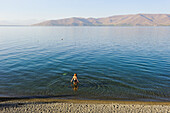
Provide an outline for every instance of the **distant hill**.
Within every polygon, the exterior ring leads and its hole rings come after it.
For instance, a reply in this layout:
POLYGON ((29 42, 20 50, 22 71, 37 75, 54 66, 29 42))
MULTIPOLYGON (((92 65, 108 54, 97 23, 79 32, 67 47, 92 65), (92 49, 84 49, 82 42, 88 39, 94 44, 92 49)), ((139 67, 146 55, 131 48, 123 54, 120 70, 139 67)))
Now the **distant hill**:
POLYGON ((170 26, 170 14, 136 14, 134 15, 119 15, 103 18, 77 18, 77 17, 62 19, 56 20, 52 20, 46 21, 32 25, 35 26, 170 26))

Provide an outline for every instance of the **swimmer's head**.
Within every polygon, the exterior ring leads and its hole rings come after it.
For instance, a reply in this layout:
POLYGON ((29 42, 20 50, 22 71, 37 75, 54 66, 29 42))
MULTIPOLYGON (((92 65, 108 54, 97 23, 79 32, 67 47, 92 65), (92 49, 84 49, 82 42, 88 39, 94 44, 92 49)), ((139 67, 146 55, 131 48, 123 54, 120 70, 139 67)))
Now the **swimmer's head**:
POLYGON ((77 77, 77 74, 75 72, 74 75, 75 76, 77 77))

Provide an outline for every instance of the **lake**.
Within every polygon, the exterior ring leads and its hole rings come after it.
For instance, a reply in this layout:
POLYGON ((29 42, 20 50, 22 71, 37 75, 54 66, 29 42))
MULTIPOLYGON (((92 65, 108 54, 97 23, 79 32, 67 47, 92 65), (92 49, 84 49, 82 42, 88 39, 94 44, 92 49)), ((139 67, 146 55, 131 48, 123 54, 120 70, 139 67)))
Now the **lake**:
POLYGON ((69 99, 93 99, 116 100, 152 101, 170 101, 170 27, 30 27, 26 26, 20 27, 0 26, 0 97, 32 97, 36 96, 69 99), (70 81, 74 73, 77 73, 80 82, 76 90, 70 81))

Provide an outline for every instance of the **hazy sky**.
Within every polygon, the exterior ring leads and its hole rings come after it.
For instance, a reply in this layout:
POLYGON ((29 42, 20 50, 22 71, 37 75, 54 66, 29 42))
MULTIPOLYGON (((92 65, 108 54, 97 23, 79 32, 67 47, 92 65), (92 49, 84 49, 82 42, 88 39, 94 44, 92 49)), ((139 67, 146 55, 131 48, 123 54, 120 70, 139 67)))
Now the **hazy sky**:
POLYGON ((148 13, 166 13, 166 14, 170 13, 170 0, 0 0, 0 21, 4 20, 9 21, 9 20, 14 22, 18 20, 24 20, 30 22, 34 22, 42 20, 55 19, 57 19, 69 17, 105 17, 109 16, 127 14, 148 13))

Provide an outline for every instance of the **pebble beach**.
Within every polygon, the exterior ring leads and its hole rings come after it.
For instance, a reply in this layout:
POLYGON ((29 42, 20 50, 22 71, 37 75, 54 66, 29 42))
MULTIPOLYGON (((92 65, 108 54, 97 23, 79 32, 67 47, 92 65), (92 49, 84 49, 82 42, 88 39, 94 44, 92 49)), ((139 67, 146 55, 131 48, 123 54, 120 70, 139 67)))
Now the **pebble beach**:
POLYGON ((65 113, 69 112, 70 113, 95 113, 169 113, 170 111, 170 103, 168 102, 147 102, 127 101, 114 101, 94 100, 73 100, 67 99, 69 100, 61 99, 26 99, 22 100, 17 100, 1 101, 0 104, 0 112, 3 113, 22 113, 29 112, 29 113, 33 112, 38 113, 36 112, 49 113, 54 112, 59 113, 57 112, 65 113))

